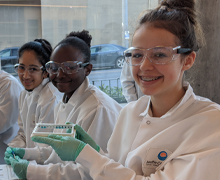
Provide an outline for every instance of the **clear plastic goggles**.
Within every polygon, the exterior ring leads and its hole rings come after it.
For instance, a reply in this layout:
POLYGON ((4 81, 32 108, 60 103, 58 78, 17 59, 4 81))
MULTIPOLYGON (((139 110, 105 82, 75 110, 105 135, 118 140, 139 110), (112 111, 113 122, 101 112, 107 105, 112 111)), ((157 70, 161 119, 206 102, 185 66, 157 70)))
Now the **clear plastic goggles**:
POLYGON ((153 47, 148 49, 144 49, 132 47, 128 49, 125 51, 124 52, 125 59, 128 64, 132 66, 137 66, 141 65, 146 57, 150 60, 149 61, 155 64, 166 64, 171 62, 175 60, 182 54, 190 53, 192 50, 189 48, 181 48, 181 46, 173 47, 175 48, 169 47, 161 47, 157 46, 159 47, 153 47))
POLYGON ((61 68, 63 72, 67 74, 70 74, 77 73, 80 68, 81 70, 81 68, 86 66, 91 63, 88 63, 90 62, 84 63, 76 61, 69 61, 61 63, 57 63, 52 61, 48 61, 50 62, 46 63, 45 68, 46 66, 46 71, 50 74, 58 74, 58 72, 59 72, 61 68))
POLYGON ((35 74, 43 70, 44 70, 44 68, 42 65, 41 67, 35 66, 30 66, 26 67, 23 65, 19 64, 15 64, 14 67, 15 72, 19 74, 24 74, 26 70, 27 70, 29 74, 35 74))

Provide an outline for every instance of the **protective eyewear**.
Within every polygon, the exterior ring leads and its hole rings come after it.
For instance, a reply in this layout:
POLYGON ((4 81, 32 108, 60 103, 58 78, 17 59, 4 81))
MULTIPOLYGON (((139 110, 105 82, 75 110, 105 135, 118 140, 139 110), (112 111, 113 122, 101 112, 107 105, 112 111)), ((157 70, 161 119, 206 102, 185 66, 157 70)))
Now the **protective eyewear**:
POLYGON ((191 52, 192 50, 189 48, 181 48, 181 46, 173 47, 175 48, 169 47, 161 47, 157 46, 159 47, 153 47, 148 49, 144 49, 132 47, 124 51, 124 53, 125 59, 128 64, 132 66, 137 66, 141 65, 146 57, 148 58, 151 63, 158 64, 166 64, 176 60, 180 55, 181 54, 186 54, 191 52))
POLYGON ((24 74, 27 69, 27 72, 30 74, 35 74, 43 70, 44 70, 44 68, 42 65, 41 67, 35 66, 30 66, 26 67, 23 65, 19 64, 15 64, 14 67, 15 72, 19 74, 24 74))
POLYGON ((48 61, 50 62, 46 63, 45 68, 46 66, 46 71, 50 74, 58 74, 58 73, 61 68, 63 72, 67 74, 70 74, 77 73, 80 68, 81 70, 81 68, 86 66, 91 63, 88 63, 90 62, 84 63, 76 61, 69 61, 61 63, 57 63, 52 61, 48 61))

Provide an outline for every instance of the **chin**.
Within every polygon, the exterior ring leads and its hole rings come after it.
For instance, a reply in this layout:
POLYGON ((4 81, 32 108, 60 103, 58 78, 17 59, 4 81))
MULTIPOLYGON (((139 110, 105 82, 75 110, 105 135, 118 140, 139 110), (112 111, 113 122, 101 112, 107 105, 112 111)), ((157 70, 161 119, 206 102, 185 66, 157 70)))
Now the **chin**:
POLYGON ((140 88, 143 94, 146 95, 151 96, 155 94, 155 91, 154 90, 150 90, 145 88, 143 89, 144 88, 140 88))
POLYGON ((65 88, 56 87, 61 93, 65 93, 66 92, 65 88))
POLYGON ((25 90, 31 92, 29 91, 33 91, 33 88, 25 88, 25 90))

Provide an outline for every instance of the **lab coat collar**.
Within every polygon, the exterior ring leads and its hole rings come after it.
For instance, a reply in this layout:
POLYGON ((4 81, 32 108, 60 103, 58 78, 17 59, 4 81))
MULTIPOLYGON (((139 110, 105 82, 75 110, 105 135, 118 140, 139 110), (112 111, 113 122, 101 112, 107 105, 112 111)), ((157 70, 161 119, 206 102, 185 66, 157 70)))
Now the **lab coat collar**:
POLYGON ((150 96, 146 96, 149 98, 148 102, 147 107, 144 111, 145 112, 143 112, 138 116, 145 116, 150 114, 148 114, 150 107, 151 101, 149 100, 151 99, 150 96))
POLYGON ((28 91, 26 90, 28 95, 31 95, 32 93, 37 94, 41 93, 40 92, 43 88, 49 81, 49 78, 47 78, 43 79, 43 80, 39 86, 34 89, 32 90, 34 91, 28 91))
MULTIPOLYGON (((194 101, 196 97, 194 93, 193 94, 193 90, 192 88, 188 82, 184 81, 183 84, 183 86, 186 91, 186 92, 182 99, 176 103, 177 104, 173 106, 167 113, 160 117, 161 118, 165 118, 173 114, 178 108, 183 106, 187 101, 187 104, 192 102, 190 101, 194 101), (192 97, 191 99, 189 98, 192 97)), ((150 116, 151 118, 151 110, 149 109, 150 107, 150 97, 149 95, 149 100, 147 106, 147 108, 138 116, 150 116)))
MULTIPOLYGON (((87 76, 81 85, 80 85, 72 95, 70 99, 69 98, 68 104, 70 104, 73 106, 77 103, 80 98, 85 91, 89 85, 89 80, 87 76)), ((62 102, 63 104, 67 104, 67 103, 64 103, 63 99, 62 102)))

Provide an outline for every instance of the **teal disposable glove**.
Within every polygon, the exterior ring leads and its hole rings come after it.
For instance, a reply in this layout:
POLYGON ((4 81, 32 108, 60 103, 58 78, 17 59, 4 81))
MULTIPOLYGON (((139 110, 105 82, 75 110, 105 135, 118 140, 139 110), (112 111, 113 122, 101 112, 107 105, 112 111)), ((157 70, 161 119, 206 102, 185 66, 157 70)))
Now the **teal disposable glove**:
POLYGON ((83 142, 76 139, 72 137, 66 136, 62 136, 51 134, 47 136, 49 137, 32 136, 32 141, 40 143, 44 143, 50 145, 55 151, 61 159, 61 160, 66 161, 75 161, 78 156, 85 146, 86 144, 83 142))
MULTIPOLYGON (((79 140, 84 142, 84 143, 88 144, 98 152, 100 151, 100 148, 91 137, 82 127, 76 124, 74 127, 74 128, 76 131, 76 133, 75 138, 79 140)), ((71 129, 69 129, 68 128, 67 133, 70 133, 71 131, 71 129)), ((73 124, 69 122, 68 122, 65 124, 73 124)))
POLYGON ((18 156, 15 156, 15 159, 11 157, 9 159, 10 162, 14 172, 19 178, 20 179, 26 179, 27 172, 27 168, 29 164, 30 163, 26 160, 22 159, 18 156))
POLYGON ((23 158, 25 153, 25 150, 22 148, 17 148, 7 147, 6 152, 5 150, 5 155, 4 159, 6 163, 6 164, 11 165, 9 159, 10 157, 14 158, 14 156, 20 156, 18 157, 23 158))

